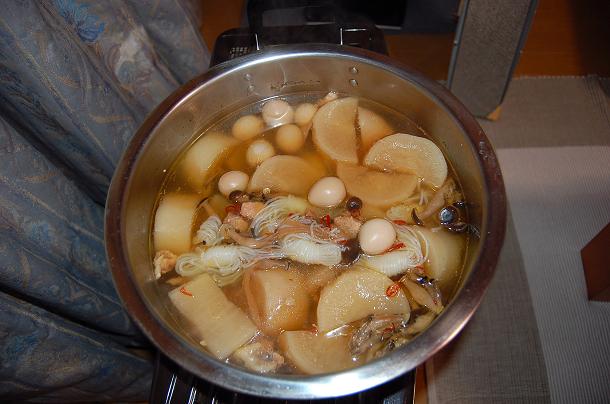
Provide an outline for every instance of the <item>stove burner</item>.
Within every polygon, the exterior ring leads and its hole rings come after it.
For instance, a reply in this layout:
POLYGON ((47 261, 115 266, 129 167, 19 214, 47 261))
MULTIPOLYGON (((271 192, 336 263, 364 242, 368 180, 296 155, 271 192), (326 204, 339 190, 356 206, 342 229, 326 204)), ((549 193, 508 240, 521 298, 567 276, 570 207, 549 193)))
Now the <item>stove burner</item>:
POLYGON ((340 404, 405 404, 413 402, 413 387, 415 383, 415 371, 410 372, 403 376, 386 383, 378 387, 356 394, 332 399, 312 400, 283 400, 262 398, 230 391, 197 378, 159 353, 157 360, 149 403, 154 404, 160 403, 167 404, 275 404, 281 403, 340 404))

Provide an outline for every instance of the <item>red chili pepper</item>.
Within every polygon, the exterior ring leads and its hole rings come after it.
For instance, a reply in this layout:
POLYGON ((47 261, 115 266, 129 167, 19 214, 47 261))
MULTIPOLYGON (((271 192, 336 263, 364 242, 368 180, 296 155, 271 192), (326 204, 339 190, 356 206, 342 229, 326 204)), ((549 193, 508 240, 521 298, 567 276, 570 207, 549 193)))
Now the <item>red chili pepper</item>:
POLYGON ((390 252, 401 248, 405 246, 405 244, 401 242, 399 242, 394 244, 385 252, 390 252))
POLYGON ((225 213, 234 213, 239 214, 241 209, 241 205, 239 204, 233 204, 225 207, 225 213))
POLYGON ((384 333, 391 332, 395 332, 396 328, 394 323, 391 323, 391 325, 387 327, 383 330, 384 333))
POLYGON ((398 220, 393 220, 394 223, 398 225, 407 225, 407 222, 403 220, 397 219, 398 220))
POLYGON ((331 220, 330 215, 326 215, 320 218, 320 222, 325 225, 325 226, 330 228, 331 226, 331 220))
POLYGON ((341 239, 343 240, 339 240, 338 243, 338 244, 343 245, 347 245, 349 241, 350 240, 345 239, 341 239))
POLYGON ((180 293, 181 293, 187 296, 192 297, 193 297, 193 294, 186 290, 185 287, 182 287, 179 289, 180 293))
POLYGON ((394 297, 399 293, 400 289, 401 288, 399 283, 394 283, 387 288, 385 293, 387 297, 394 297))
POLYGON ((312 324, 311 332, 315 333, 316 334, 317 334, 319 330, 318 329, 317 325, 316 324, 312 324))

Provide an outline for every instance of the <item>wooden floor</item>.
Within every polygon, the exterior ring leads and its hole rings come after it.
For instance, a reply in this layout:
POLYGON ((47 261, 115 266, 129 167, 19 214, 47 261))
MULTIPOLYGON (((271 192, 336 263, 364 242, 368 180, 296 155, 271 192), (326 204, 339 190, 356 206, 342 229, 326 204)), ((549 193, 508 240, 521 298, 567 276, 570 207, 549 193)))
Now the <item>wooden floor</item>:
MULTIPOLYGON (((564 75, 579 75, 596 74, 610 78, 610 0, 539 0, 538 9, 519 63, 515 71, 515 76, 564 75)), ((386 42, 391 56, 416 68, 437 80, 446 79, 452 49, 453 35, 449 34, 438 35, 402 34, 400 35, 386 35, 386 42)), ((228 29, 240 26, 244 3, 244 0, 202 0, 202 21, 201 32, 210 49, 219 34, 228 29)))
POLYGON ((540 0, 538 6, 535 18, 515 74, 519 76, 554 75, 578 75, 597 74, 601 76, 610 77, 610 0, 540 0))

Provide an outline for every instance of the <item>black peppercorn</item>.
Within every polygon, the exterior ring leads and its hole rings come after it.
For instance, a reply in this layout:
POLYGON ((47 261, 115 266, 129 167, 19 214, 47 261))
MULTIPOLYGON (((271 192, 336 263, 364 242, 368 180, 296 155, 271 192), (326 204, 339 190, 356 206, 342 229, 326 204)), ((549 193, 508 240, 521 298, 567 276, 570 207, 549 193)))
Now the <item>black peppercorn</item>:
POLYGON ((358 210, 362 208, 362 201, 360 198, 356 197, 351 197, 347 200, 346 204, 346 208, 350 211, 353 211, 358 210))
POLYGON ((233 203, 241 203, 246 202, 250 199, 249 198, 248 194, 247 194, 242 191, 238 190, 233 190, 229 195, 229 200, 233 203))

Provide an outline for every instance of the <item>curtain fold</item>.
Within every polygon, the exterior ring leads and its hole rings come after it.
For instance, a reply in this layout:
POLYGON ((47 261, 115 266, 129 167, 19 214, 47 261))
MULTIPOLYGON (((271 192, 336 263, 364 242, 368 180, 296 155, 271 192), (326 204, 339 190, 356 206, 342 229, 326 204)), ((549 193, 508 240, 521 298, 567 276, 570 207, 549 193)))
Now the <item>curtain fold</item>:
POLYGON ((136 331, 122 308, 107 269, 103 238, 103 208, 90 199, 9 125, 0 118, 0 265, 2 269, 1 285, 5 288, 43 303, 61 313, 118 334, 135 335, 136 331))
POLYGON ((194 0, 18 0, 1 3, 0 12, 0 401, 60 402, 107 401, 141 401, 147 399, 152 376, 151 361, 132 350, 150 347, 129 318, 115 290, 106 261, 103 236, 103 221, 105 197, 115 167, 125 147, 148 112, 181 84, 203 72, 209 64, 209 53, 199 34, 197 5, 194 0))
POLYGON ((152 366, 150 361, 140 357, 99 332, 95 332, 29 303, 0 292, 0 324, 10 324, 11 328, 3 327, 0 333, 0 350, 2 358, 0 369, 0 396, 4 401, 53 402, 61 403, 78 402, 146 401, 150 387, 152 366))
POLYGON ((145 28, 147 33, 154 43, 157 54, 178 81, 185 82, 199 74, 208 67, 210 58, 205 45, 199 31, 199 0, 190 1, 172 0, 161 1, 157 0, 127 0, 123 2, 130 5, 134 14, 145 28))

